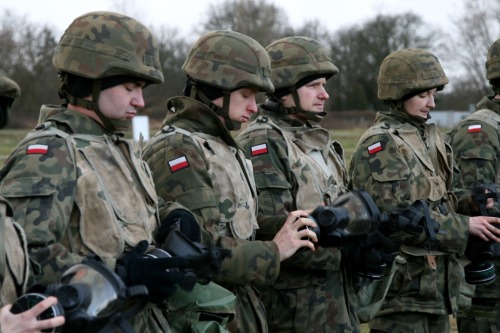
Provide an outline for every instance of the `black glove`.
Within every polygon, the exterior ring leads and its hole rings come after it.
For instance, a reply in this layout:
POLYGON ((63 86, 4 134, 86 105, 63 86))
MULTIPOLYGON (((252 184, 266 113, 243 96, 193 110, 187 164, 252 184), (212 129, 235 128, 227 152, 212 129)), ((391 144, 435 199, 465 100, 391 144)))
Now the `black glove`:
POLYGON ((200 227, 196 219, 192 213, 187 210, 181 209, 176 209, 171 212, 162 220, 161 225, 159 229, 156 234, 155 241, 156 239, 157 244, 163 244, 167 236, 173 228, 179 230, 191 240, 195 242, 201 242, 201 234, 200 227))
POLYGON ((175 292, 178 284, 184 289, 191 290, 196 282, 196 277, 191 278, 177 269, 185 267, 187 263, 185 259, 180 257, 165 257, 161 258, 145 255, 148 248, 148 242, 144 239, 135 247, 121 257, 117 262, 116 272, 128 286, 139 285, 143 285, 147 287, 150 301, 156 303, 160 303, 175 292))

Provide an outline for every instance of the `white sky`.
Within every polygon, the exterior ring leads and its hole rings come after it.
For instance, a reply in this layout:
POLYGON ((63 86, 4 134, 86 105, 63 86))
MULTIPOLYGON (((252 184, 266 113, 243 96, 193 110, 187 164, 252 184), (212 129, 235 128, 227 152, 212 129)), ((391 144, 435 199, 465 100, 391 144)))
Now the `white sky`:
MULTIPOLYGON (((38 22, 45 23, 58 30, 60 35, 75 17, 90 11, 101 10, 117 11, 125 13, 136 18, 149 27, 176 27, 187 37, 191 37, 194 28, 203 18, 203 14, 211 3, 220 4, 223 0, 19 0, 15 1, 5 0, 0 0, 0 15, 6 9, 11 10, 15 15, 19 15, 34 23, 38 22)), ((424 21, 436 27, 445 29, 450 26, 452 18, 457 16, 461 12, 464 0, 269 0, 285 10, 292 26, 299 26, 307 19, 319 19, 332 33, 342 27, 358 23, 363 23, 379 14, 398 14, 409 11, 421 16, 424 21)), ((193 35, 193 40, 199 37, 193 35)))

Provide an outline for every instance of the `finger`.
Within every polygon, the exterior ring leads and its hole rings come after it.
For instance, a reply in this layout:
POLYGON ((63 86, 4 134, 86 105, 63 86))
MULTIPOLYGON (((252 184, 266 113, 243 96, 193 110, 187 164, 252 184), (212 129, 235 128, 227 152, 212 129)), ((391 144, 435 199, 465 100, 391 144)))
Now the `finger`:
POLYGON ((315 246, 311 241, 307 240, 300 240, 299 243, 300 247, 307 247, 313 251, 315 251, 315 246))
POLYGON ((314 227, 318 226, 317 225, 314 221, 308 218, 304 217, 300 218, 295 222, 295 224, 297 227, 299 229, 305 226, 314 227))
POLYGON ((311 230, 307 229, 303 229, 299 231, 298 230, 297 234, 300 239, 307 238, 311 239, 314 242, 318 242, 318 239, 316 233, 311 230))
POLYGON ((53 297, 54 296, 50 296, 38 303, 26 312, 29 315, 34 317, 38 316, 46 310, 57 303, 57 298, 53 297))
POLYGON ((58 316, 53 318, 42 320, 37 322, 37 329, 41 329, 39 330, 57 327, 64 325, 65 321, 65 320, 64 316, 58 316))

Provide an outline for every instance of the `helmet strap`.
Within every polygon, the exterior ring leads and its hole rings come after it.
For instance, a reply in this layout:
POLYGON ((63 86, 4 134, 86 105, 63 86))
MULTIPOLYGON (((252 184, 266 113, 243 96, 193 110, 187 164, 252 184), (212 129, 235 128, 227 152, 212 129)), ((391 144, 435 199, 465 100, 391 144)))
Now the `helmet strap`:
POLYGON ((192 80, 188 83, 191 85, 190 94, 191 98, 200 100, 200 101, 208 106, 214 113, 223 118, 225 127, 230 131, 235 130, 239 130, 241 127, 241 123, 230 119, 229 113, 230 97, 231 91, 227 90, 223 90, 223 104, 222 108, 214 104, 201 90, 196 87, 196 81, 192 80))

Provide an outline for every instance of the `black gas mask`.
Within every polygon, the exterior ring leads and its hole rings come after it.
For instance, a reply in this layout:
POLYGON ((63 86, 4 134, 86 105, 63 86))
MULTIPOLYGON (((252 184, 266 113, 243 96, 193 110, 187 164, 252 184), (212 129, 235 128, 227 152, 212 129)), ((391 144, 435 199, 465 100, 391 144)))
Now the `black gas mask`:
MULTIPOLYGON (((470 261, 464 268, 465 279, 467 283, 476 285, 483 284, 488 284, 494 282, 496 277, 495 267, 491 261, 500 257, 500 244, 492 241, 485 241, 481 238, 470 234, 467 244, 465 255, 470 261)), ((488 210, 486 207, 488 199, 492 198, 498 209, 500 202, 500 185, 494 184, 478 184, 471 189, 471 194, 479 208, 479 212, 480 216, 491 216, 500 217, 500 211, 496 210, 488 210)), ((493 225, 498 228, 496 224, 493 225)))
POLYGON ((46 330, 42 332, 52 332, 107 333, 115 332, 118 327, 123 332, 130 333, 134 332, 131 325, 127 321, 141 311, 147 303, 148 290, 143 285, 126 287, 121 279, 113 272, 108 269, 97 256, 89 256, 80 263, 69 268, 63 275, 58 284, 52 284, 45 287, 37 286, 31 288, 29 292, 16 300, 11 309, 11 313, 22 313, 49 296, 54 296, 58 298, 58 303, 45 311, 39 316, 39 320, 47 319, 61 315, 65 316, 65 324, 61 327, 46 330))

